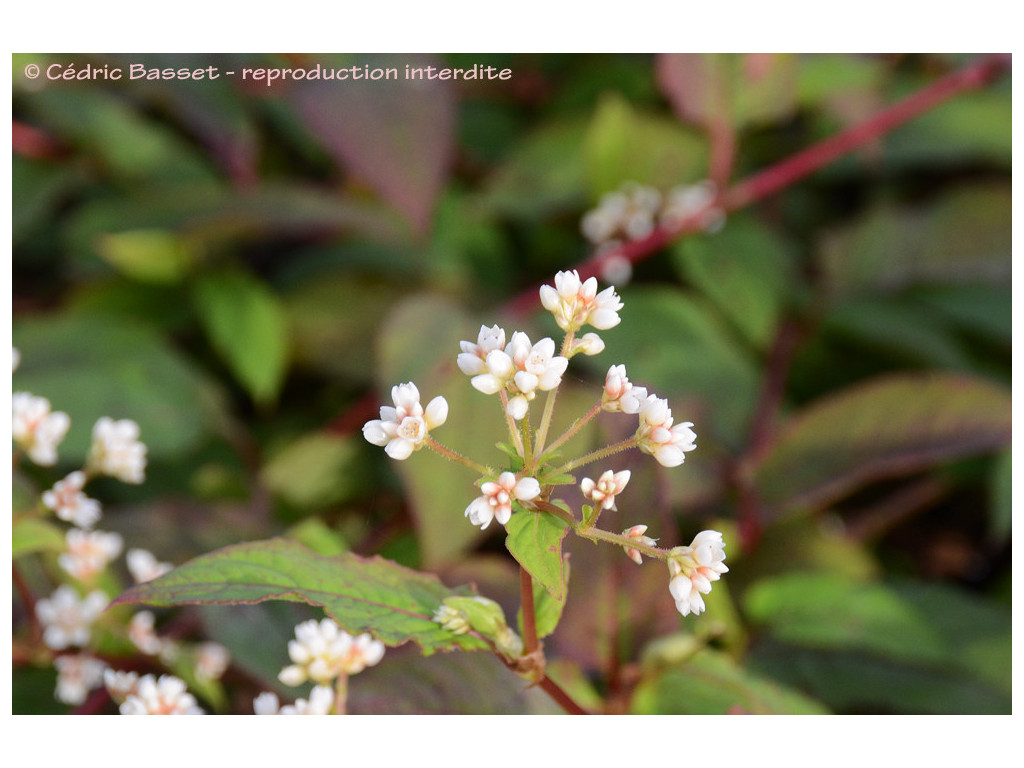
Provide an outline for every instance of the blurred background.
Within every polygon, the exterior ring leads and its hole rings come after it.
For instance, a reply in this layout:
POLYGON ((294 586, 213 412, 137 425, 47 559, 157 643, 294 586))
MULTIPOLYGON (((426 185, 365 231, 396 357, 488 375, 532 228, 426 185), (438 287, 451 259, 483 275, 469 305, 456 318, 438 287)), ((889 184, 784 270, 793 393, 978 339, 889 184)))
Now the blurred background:
MULTIPOLYGON (((145 485, 96 481, 89 493, 105 503, 102 527, 174 564, 227 544, 287 534, 322 552, 374 553, 437 574, 448 585, 472 582, 514 615, 518 607, 518 573, 495 526, 482 533, 462 519, 477 478, 428 454, 395 463, 360 435, 395 383, 414 379, 425 399, 444 394, 452 410, 437 439, 484 462, 498 462, 503 422, 497 403, 473 390, 454 364, 460 338, 474 340, 481 324, 561 338, 536 298, 536 286, 593 254, 580 222, 606 195, 634 182, 667 192, 714 177, 722 188, 844 130, 974 60, 968 55, 745 55, 15 55, 13 89, 13 343, 22 354, 13 389, 47 397, 73 421, 57 468, 17 467, 14 509, 24 508, 83 460, 98 417, 135 419, 150 453, 145 485), (134 62, 157 68, 492 66, 511 70, 509 80, 326 81, 27 79, 25 66, 127 69, 134 62)), ((632 380, 669 399, 677 421, 694 421, 699 443, 681 468, 666 470, 644 455, 624 458, 633 480, 601 525, 617 531, 644 522, 662 547, 687 543, 704 527, 725 531, 730 572, 707 598, 707 614, 682 620, 674 610, 662 564, 634 565, 617 550, 570 538, 570 595, 559 630, 546 640, 550 675, 585 706, 632 713, 1009 713, 1011 584, 1011 78, 1006 73, 986 87, 958 96, 777 193, 729 215, 720 230, 679 237, 612 275, 625 306, 601 356, 573 359, 557 413, 564 425, 592 406, 610 364, 625 364, 632 380)), ((483 653, 424 656, 406 646, 352 681, 351 712, 511 713, 559 710, 483 653)), ((234 660, 219 692, 200 702, 212 711, 248 712, 259 689, 294 695, 276 682, 294 624, 316 612, 281 603, 158 612, 166 632, 225 643, 234 660)), ((25 660, 14 667, 14 712, 68 712, 53 698, 53 666, 25 660)), ((16 562, 36 594, 50 594, 61 574, 44 548, 16 562)), ((629 425, 607 413, 574 444, 580 451, 627 436, 629 425)), ((27 632, 23 604, 14 596, 14 636, 27 632)))

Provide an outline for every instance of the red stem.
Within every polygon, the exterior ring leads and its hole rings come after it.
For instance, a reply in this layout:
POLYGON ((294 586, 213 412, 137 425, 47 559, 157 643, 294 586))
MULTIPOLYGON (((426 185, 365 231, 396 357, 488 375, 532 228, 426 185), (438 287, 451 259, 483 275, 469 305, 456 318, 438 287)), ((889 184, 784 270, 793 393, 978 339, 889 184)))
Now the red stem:
MULTIPOLYGON (((719 199, 716 205, 726 212, 737 210, 788 187, 846 154, 867 144, 962 93, 986 86, 1010 67, 1010 54, 989 54, 944 77, 861 123, 807 148, 733 185, 719 199)), ((701 229, 698 216, 671 229, 657 227, 647 238, 627 242, 618 247, 603 251, 576 265, 582 280, 598 274, 602 265, 611 259, 624 258, 631 262, 641 261, 679 237, 701 229)), ((532 310, 539 301, 538 286, 522 292, 508 303, 504 309, 513 314, 521 314, 532 310)))

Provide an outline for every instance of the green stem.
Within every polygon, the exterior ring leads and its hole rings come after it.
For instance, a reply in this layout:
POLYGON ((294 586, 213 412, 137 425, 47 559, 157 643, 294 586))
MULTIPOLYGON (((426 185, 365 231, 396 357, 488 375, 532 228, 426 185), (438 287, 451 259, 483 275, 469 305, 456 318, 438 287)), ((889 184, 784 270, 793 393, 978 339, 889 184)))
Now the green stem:
POLYGON ((437 442, 427 434, 423 443, 429 448, 440 455, 449 460, 463 465, 481 475, 487 476, 492 473, 490 469, 480 464, 437 442))
POLYGON ((515 423, 514 419, 508 414, 508 398, 507 391, 503 389, 499 393, 502 405, 503 411, 513 444, 520 456, 525 458, 525 452, 523 442, 515 423))
POLYGON ((533 475, 535 471, 533 464, 532 442, 531 441, 530 430, 529 411, 519 422, 523 449, 524 469, 527 475, 533 475))
POLYGON ((634 549, 643 554, 656 559, 666 560, 670 555, 670 550, 650 546, 639 542, 633 538, 601 529, 591 528, 585 528, 581 526, 574 531, 580 536, 596 541, 604 541, 624 547, 634 549))
POLYGON ((547 473, 546 477, 551 477, 566 473, 578 467, 597 461, 606 457, 632 448, 638 446, 638 440, 635 435, 618 443, 596 450, 577 459, 572 460, 559 467, 551 472, 547 473))
POLYGON ((600 412, 602 402, 599 401, 596 405, 591 408, 586 414, 575 421, 564 434, 554 441, 545 451, 549 453, 555 450, 577 434, 582 428, 600 412))
MULTIPOLYGON (((537 436, 535 446, 535 452, 538 456, 543 454, 545 443, 552 419, 555 401, 557 396, 558 386, 554 389, 549 391, 546 399, 545 406, 540 425, 537 432, 537 436)), ((575 331, 570 329, 565 335, 560 352, 561 357, 568 357, 568 350, 572 347, 575 331)))

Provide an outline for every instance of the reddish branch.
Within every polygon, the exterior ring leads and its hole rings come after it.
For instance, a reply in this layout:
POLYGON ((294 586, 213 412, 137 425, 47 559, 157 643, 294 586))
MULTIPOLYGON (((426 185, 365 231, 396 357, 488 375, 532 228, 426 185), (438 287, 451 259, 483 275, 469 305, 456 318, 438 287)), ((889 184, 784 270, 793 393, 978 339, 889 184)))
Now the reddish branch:
MULTIPOLYGON (((735 184, 723 193, 715 204, 726 212, 734 211, 783 190, 843 156, 872 142, 906 123, 963 93, 985 87, 1009 69, 1012 58, 1007 54, 994 54, 985 56, 942 78, 863 122, 812 146, 735 184)), ((576 266, 582 279, 599 274, 602 265, 611 259, 624 258, 631 262, 641 261, 680 237, 700 230, 700 216, 696 216, 674 228, 656 228, 649 236, 594 255, 576 266)), ((519 314, 532 310, 539 300, 538 286, 521 293, 505 306, 510 313, 519 314)))

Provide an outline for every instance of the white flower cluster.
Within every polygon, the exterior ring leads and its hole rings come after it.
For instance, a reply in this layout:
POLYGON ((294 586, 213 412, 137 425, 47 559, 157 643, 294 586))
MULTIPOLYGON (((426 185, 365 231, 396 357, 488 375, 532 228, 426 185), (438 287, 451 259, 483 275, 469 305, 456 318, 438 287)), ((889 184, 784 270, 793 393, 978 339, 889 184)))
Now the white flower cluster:
POLYGON ((637 434, 640 450, 653 456, 661 464, 666 467, 674 467, 683 463, 687 452, 695 449, 696 434, 692 430, 692 421, 674 425, 672 413, 667 401, 654 395, 649 395, 638 413, 640 422, 637 434))
POLYGON ((495 394, 506 390, 511 396, 506 411, 513 419, 520 420, 526 415, 530 401, 535 399, 537 391, 550 391, 558 386, 568 364, 568 358, 555 355, 555 345, 553 339, 545 338, 534 344, 525 333, 516 331, 506 347, 504 331, 496 326, 491 328, 481 327, 477 344, 466 341, 461 342, 462 353, 458 354, 457 363, 462 371, 471 377, 472 387, 485 394, 495 394))
POLYGON ((619 190, 607 193, 600 199, 597 207, 584 214, 581 221, 581 233, 593 244, 599 246, 614 246, 623 241, 641 240, 649 236, 659 224, 664 227, 674 229, 692 220, 705 232, 717 232, 724 226, 725 218, 724 212, 717 204, 717 188, 711 181, 703 181, 696 184, 675 186, 663 195, 657 188, 627 181, 619 190))
POLYGON ((144 481, 147 448, 139 439, 139 428, 136 422, 126 419, 115 421, 108 417, 101 417, 94 426, 92 444, 87 465, 98 473, 114 477, 126 483, 139 484, 144 481))
POLYGON ((43 642, 52 650, 61 650, 73 646, 84 646, 89 642, 92 625, 109 603, 109 597, 101 591, 93 591, 83 599, 74 588, 68 585, 60 585, 49 598, 39 600, 35 607, 36 616, 44 627, 43 642))
POLYGON ((104 680, 111 695, 119 704, 119 710, 122 715, 204 715, 205 713, 198 705, 194 696, 188 692, 184 681, 172 675, 162 675, 157 679, 151 673, 140 678, 135 673, 115 672, 108 669, 104 674, 104 680))
POLYGON ((56 657, 53 661, 58 673, 55 697, 63 703, 74 706, 83 704, 90 691, 102 686, 104 674, 109 667, 106 663, 87 654, 67 654, 56 657))
POLYGON ((464 514, 473 525, 479 525, 481 530, 486 529, 492 520, 497 519, 498 523, 504 525, 509 521, 512 513, 511 500, 528 501, 537 497, 541 491, 538 481, 531 477, 518 478, 511 472, 504 472, 494 481, 485 481, 480 485, 481 495, 468 505, 464 514))
POLYGON ((12 398, 12 438, 22 448, 33 462, 42 466, 53 466, 57 461, 57 447, 63 440, 70 426, 70 417, 64 412, 53 412, 49 401, 43 397, 38 397, 26 392, 16 392, 12 398))
POLYGON ((62 480, 58 481, 51 489, 43 493, 42 498, 43 504, 48 508, 55 511, 59 518, 83 529, 92 528, 101 517, 101 506, 99 502, 86 496, 83 492, 87 477, 83 471, 74 471, 62 480))
POLYGON ((296 640, 289 641, 288 652, 293 664, 286 667, 279 673, 279 679, 287 686, 298 686, 310 679, 319 684, 329 683, 342 675, 351 675, 363 671, 366 667, 375 665, 384 657, 385 645, 366 634, 354 637, 345 632, 330 617, 319 621, 311 620, 299 624, 295 629, 296 640))
POLYGON ((292 705, 280 706, 278 696, 271 692, 263 692, 254 699, 253 706, 255 715, 329 715, 335 699, 334 693, 330 687, 320 685, 313 687, 308 700, 300 698, 292 705))
POLYGON ((674 547, 667 562, 671 576, 669 588, 676 603, 676 608, 683 617, 692 613, 697 616, 706 609, 701 595, 711 593, 713 581, 719 580, 721 574, 728 572, 729 568, 725 564, 724 544, 722 534, 716 531, 708 530, 698 533, 689 546, 674 547))
POLYGON ((442 425, 447 419, 448 403, 442 396, 434 397, 425 410, 420 403, 420 395, 416 385, 410 382, 392 387, 393 406, 381 406, 380 419, 367 422, 363 429, 364 438, 373 444, 385 447, 386 452, 392 459, 403 460, 423 446, 430 430, 442 425))
POLYGON ((123 547, 123 539, 119 534, 84 530, 73 528, 66 532, 66 551, 57 556, 59 565, 72 576, 84 582, 90 582, 97 576, 104 571, 109 563, 120 555, 123 547))

